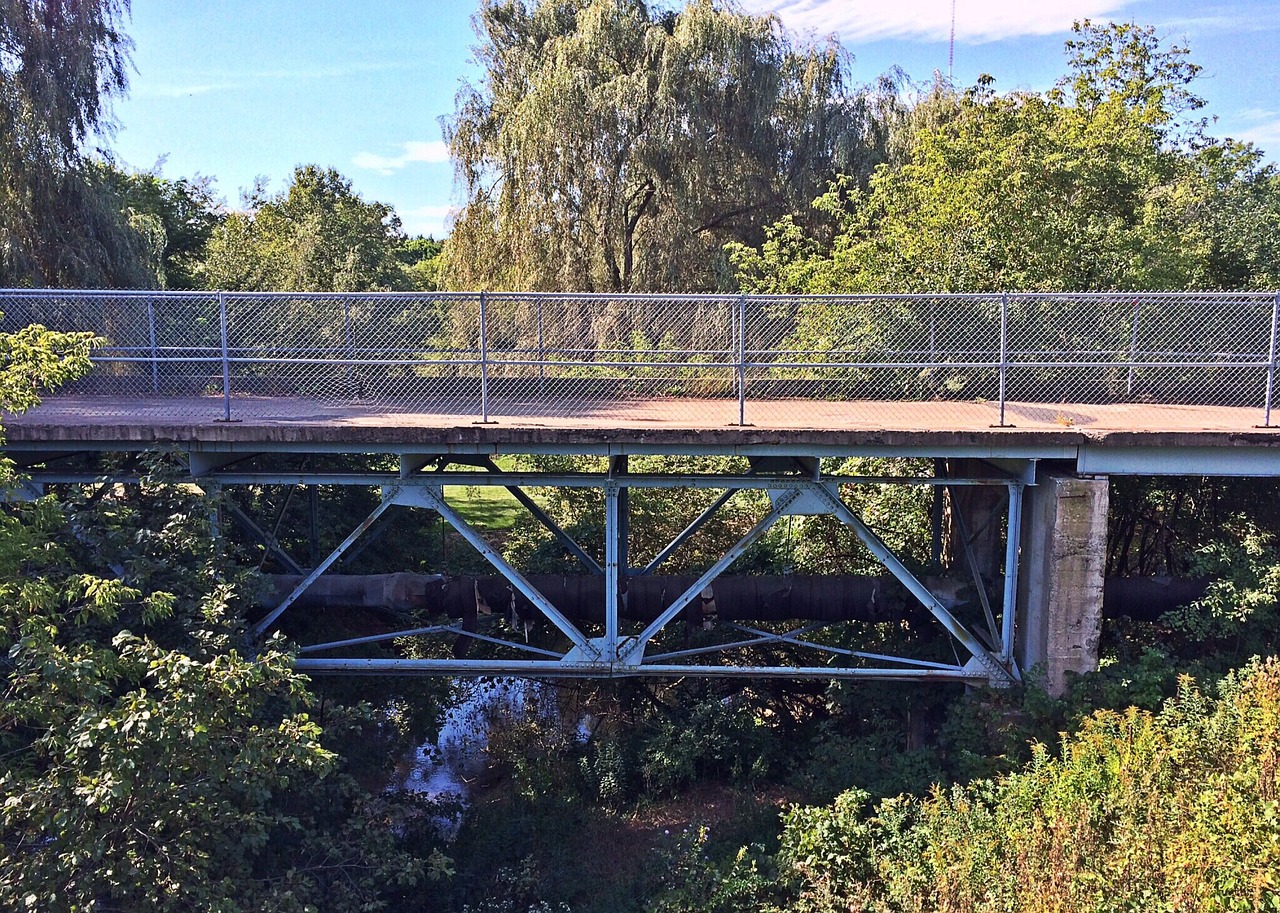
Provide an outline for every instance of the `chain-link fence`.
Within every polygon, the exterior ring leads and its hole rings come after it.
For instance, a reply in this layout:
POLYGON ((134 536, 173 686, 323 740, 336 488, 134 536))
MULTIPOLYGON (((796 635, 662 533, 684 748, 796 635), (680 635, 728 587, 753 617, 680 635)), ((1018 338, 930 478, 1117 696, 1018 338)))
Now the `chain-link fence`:
POLYGON ((44 407, 84 416, 131 416, 202 421, 218 419, 295 420, 400 413, 438 424, 467 421, 536 421, 605 426, 654 423, 707 427, 741 424, 783 428, 1052 426, 1240 428, 1271 424, 1279 296, 1271 293, 1165 293, 801 296, 416 293, 363 294, 197 293, 12 290, 0 292, 1 329, 10 331, 35 322, 57 330, 90 331, 104 338, 90 375, 52 394, 44 407))

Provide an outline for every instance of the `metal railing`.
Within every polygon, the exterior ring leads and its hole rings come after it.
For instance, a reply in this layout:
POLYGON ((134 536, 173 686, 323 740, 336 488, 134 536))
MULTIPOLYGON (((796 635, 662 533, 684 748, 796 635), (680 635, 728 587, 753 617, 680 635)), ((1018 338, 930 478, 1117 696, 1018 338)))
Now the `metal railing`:
POLYGON ((308 404, 382 412, 425 413, 454 420, 550 419, 608 421, 614 418, 716 425, 757 423, 818 428, 856 413, 857 403, 912 403, 916 421, 955 416, 959 408, 996 426, 1053 422, 1073 425, 1076 406, 1127 406, 1129 411, 1191 406, 1216 409, 1215 426, 1271 426, 1280 321, 1280 295, 1273 293, 1166 293, 786 296, 439 293, 344 294, 0 290, 1 330, 38 323, 58 330, 92 331, 108 341, 94 353, 95 370, 52 398, 76 400, 76 408, 123 416, 139 412, 192 420, 293 417, 308 404))

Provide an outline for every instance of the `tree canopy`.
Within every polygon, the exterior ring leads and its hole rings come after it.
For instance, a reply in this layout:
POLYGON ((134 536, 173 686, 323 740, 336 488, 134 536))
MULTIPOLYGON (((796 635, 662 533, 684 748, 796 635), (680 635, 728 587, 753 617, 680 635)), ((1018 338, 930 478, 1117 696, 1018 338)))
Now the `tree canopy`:
POLYGON ((445 130, 466 202, 452 233, 444 274, 453 287, 610 291, 707 290, 724 280, 722 245, 729 240, 754 241, 762 226, 804 204, 836 173, 866 174, 882 153, 882 122, 872 97, 849 87, 848 60, 836 44, 796 45, 774 17, 750 16, 729 3, 695 0, 675 12, 634 0, 489 0, 475 17, 483 79, 463 87, 445 130))
POLYGON ((749 289, 777 291, 897 291, 1104 290, 1269 287, 1277 281, 1274 240, 1277 177, 1252 147, 1208 139, 1194 113, 1204 104, 1191 89, 1197 70, 1181 47, 1163 48, 1151 28, 1084 23, 1068 43, 1068 71, 1052 91, 997 94, 989 77, 962 93, 941 84, 914 112, 902 162, 879 166, 866 189, 838 182, 815 205, 835 222, 834 240, 828 245, 787 218, 777 223, 759 250, 734 249, 742 280, 749 289))
POLYGON ((397 247, 404 239, 394 209, 382 203, 367 202, 352 190, 350 181, 334 170, 311 165, 297 168, 285 190, 269 196, 261 182, 248 197, 245 210, 228 215, 212 234, 203 268, 206 287, 240 291, 383 291, 411 287, 405 267, 396 256, 397 247))
POLYGON ((82 145, 96 134, 109 130, 108 102, 125 91, 131 43, 120 27, 129 10, 128 0, 85 0, 81 2, 49 2, 45 0, 3 0, 0 4, 0 285, 153 285, 146 267, 146 238, 131 228, 101 172, 86 165, 82 145))

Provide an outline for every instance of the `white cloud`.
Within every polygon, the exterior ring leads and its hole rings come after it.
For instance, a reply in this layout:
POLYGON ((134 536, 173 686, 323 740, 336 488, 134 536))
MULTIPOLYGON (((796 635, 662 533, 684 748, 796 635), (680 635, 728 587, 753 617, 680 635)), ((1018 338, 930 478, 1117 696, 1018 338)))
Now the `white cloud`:
POLYGON ((322 67, 283 69, 267 69, 255 71, 231 71, 219 69, 203 70, 176 70, 171 73, 169 82, 161 82, 151 85, 143 81, 136 82, 133 94, 149 97, 174 98, 218 91, 249 89, 264 81, 310 81, 330 79, 341 79, 366 74, 407 70, 413 68, 409 63, 390 62, 362 63, 358 62, 322 67))
POLYGON ((354 62, 325 66, 259 70, 246 74, 254 79, 291 80, 311 80, 341 78, 366 74, 400 71, 416 68, 410 63, 393 61, 381 61, 377 62, 354 62))
POLYGON ((447 222, 456 211, 454 207, 447 205, 425 205, 397 211, 401 219, 403 229, 407 235, 430 235, 440 239, 447 235, 447 222))
POLYGON ((1268 154, 1267 158, 1275 160, 1280 152, 1280 117, 1276 117, 1272 120, 1257 122, 1243 130, 1232 134, 1235 139, 1254 143, 1258 147, 1268 154))
POLYGON ((359 168, 376 171, 384 175, 389 175, 411 163, 417 162, 436 163, 449 161, 448 145, 441 141, 411 141, 400 144, 401 150, 400 155, 386 156, 364 151, 357 153, 352 162, 359 168))
MULTIPOLYGON (((775 12, 787 27, 802 33, 837 34, 844 41, 898 38, 946 41, 950 35, 952 0, 762 0, 745 0, 745 5, 755 13, 775 12)), ((1054 34, 1068 31, 1076 19, 1112 17, 1133 0, 956 0, 955 39, 968 43, 979 43, 1021 36, 1054 34)))
POLYGON ((1267 121, 1280 119, 1280 112, 1269 108, 1253 107, 1241 109, 1237 112, 1238 118, 1243 121, 1255 123, 1263 121, 1267 121))
POLYGON ((1274 31, 1280 28, 1280 19, 1276 15, 1274 3, 1255 0, 1243 0, 1243 2, 1211 3, 1200 2, 1192 14, 1186 15, 1173 4, 1158 4, 1145 17, 1163 31, 1170 31, 1178 34, 1193 33, 1197 36, 1249 33, 1274 31), (1170 18, 1162 18, 1160 14, 1167 11, 1170 18))

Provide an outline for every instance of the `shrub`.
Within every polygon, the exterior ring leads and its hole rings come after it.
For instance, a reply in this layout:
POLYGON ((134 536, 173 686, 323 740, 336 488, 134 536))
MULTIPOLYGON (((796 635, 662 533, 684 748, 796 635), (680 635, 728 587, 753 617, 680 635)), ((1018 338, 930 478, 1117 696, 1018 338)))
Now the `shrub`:
POLYGON ((1137 709, 1095 712, 1056 754, 1037 744, 1028 765, 1015 774, 936 792, 927 799, 889 799, 867 814, 865 792, 844 793, 830 808, 796 808, 787 813, 781 858, 803 885, 802 910, 978 911, 1121 910, 1215 911, 1280 909, 1280 805, 1277 801, 1277 765, 1280 758, 1280 661, 1272 659, 1225 678, 1212 699, 1185 678, 1176 696, 1157 714, 1137 709))

